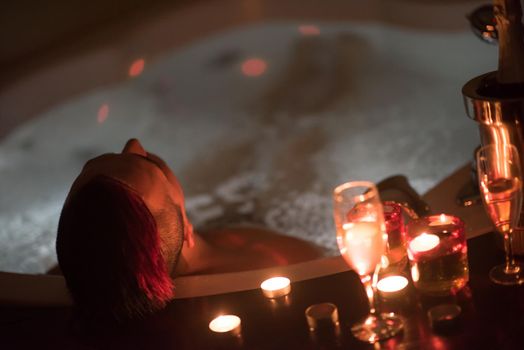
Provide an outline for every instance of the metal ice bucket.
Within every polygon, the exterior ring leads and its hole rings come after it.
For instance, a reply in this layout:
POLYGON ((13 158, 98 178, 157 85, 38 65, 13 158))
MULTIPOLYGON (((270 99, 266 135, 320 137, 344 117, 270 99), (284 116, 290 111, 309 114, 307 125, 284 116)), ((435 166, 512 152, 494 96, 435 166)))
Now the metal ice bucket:
MULTIPOLYGON (((513 144, 517 149, 519 153, 521 164, 521 169, 524 169, 524 89, 521 85, 511 87, 502 87, 497 83, 496 76, 497 72, 492 72, 476 77, 465 84, 462 90, 464 98, 467 115, 478 123, 479 127, 481 143, 483 145, 494 144, 513 144)), ((513 234, 513 246, 515 254, 524 254, 524 210, 522 210, 519 223, 513 234)))

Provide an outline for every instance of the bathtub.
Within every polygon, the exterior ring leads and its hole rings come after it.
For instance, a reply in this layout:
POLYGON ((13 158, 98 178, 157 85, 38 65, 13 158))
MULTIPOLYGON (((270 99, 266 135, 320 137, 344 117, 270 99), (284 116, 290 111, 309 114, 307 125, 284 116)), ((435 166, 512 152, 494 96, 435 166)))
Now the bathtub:
MULTIPOLYGON (((186 192, 188 213, 196 228, 252 223, 316 243, 326 250, 326 259, 288 267, 298 279, 346 270, 337 252, 331 213, 331 190, 338 183, 352 179, 380 180, 394 174, 406 174, 414 188, 439 210, 474 217, 478 211, 463 214, 443 188, 456 188, 467 180, 467 171, 459 168, 469 161, 479 140, 475 123, 466 118, 460 90, 467 79, 496 68, 497 50, 477 40, 470 31, 465 17, 479 2, 447 1, 331 1, 319 3, 298 1, 203 1, 160 10, 138 19, 125 20, 90 35, 73 49, 57 48, 55 54, 14 69, 0 90, 0 187, 0 270, 18 273, 43 273, 56 263, 54 243, 60 209, 71 184, 85 162, 100 153, 118 152, 129 137, 138 137, 146 148, 162 156, 177 174, 186 192)), ((276 272, 268 269, 243 286, 235 282, 218 289, 203 291, 197 286, 216 285, 217 276, 185 277, 178 282, 182 297, 227 291, 227 288, 254 288, 261 277, 276 272)), ((487 230, 487 221, 476 222, 475 233, 487 230)), ((243 281, 242 275, 232 274, 233 281, 243 281)))

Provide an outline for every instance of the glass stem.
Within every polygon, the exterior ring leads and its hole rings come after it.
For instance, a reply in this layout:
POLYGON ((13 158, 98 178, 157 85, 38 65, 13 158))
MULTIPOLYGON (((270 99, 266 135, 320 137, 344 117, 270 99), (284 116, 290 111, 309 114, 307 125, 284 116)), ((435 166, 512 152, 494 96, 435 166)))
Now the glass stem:
POLYGON ((520 268, 515 263, 512 246, 512 236, 509 232, 505 232, 504 235, 505 258, 505 267, 504 272, 508 274, 514 274, 519 272, 520 268))
POLYGON ((375 317, 377 313, 377 307, 376 292, 377 288, 378 272, 380 268, 380 264, 378 264, 376 269, 375 269, 374 273, 361 277, 361 281, 364 286, 369 302, 370 310, 370 314, 375 317))

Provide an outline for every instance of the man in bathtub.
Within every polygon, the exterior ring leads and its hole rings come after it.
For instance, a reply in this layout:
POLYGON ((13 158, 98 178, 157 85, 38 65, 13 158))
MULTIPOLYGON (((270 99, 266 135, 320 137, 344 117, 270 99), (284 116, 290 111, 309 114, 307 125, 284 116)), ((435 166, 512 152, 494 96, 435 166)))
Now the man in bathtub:
POLYGON ((172 276, 239 271, 294 263, 320 257, 319 249, 303 241, 261 229, 226 229, 201 237, 195 233, 185 211, 183 191, 177 179, 162 159, 144 149, 138 140, 130 139, 121 153, 105 154, 88 161, 73 184, 64 204, 59 223, 56 245, 58 261, 77 312, 84 318, 94 320, 123 320, 139 318, 162 308, 174 297, 172 276))

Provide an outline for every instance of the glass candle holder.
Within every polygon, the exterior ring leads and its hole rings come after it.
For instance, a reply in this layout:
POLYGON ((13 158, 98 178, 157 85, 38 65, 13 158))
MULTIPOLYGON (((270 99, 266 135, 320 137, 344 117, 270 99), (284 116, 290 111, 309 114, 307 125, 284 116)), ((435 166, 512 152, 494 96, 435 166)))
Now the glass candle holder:
POLYGON ((464 223, 457 217, 444 214, 425 217, 411 222, 407 227, 407 252, 411 267, 411 274, 415 287, 423 293, 431 295, 445 295, 452 294, 464 287, 469 279, 469 275, 464 223))
POLYGON ((398 203, 390 201, 383 202, 383 207, 386 230, 388 237, 388 242, 386 252, 386 256, 388 259, 388 264, 400 271, 404 269, 407 263, 406 241, 405 236, 405 230, 401 207, 398 203))

